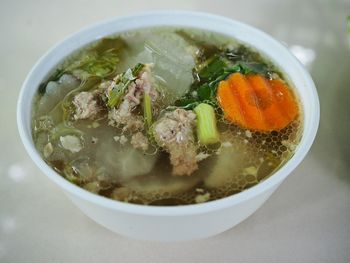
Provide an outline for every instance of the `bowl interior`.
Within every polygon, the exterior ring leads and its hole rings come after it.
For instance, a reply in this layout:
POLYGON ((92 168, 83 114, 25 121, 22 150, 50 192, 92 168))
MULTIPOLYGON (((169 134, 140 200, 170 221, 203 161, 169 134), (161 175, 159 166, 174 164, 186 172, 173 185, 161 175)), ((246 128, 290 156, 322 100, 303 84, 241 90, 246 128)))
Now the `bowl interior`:
POLYGON ((319 120, 319 105, 318 98, 314 84, 308 73, 295 57, 283 45, 266 34, 254 28, 236 21, 215 15, 194 12, 172 11, 161 11, 159 12, 151 12, 125 17, 108 20, 86 28, 68 37, 48 51, 33 67, 23 84, 17 106, 17 118, 20 135, 26 149, 33 160, 40 169, 61 187, 65 190, 86 200, 115 209, 126 210, 135 213, 168 214, 199 213, 232 205, 243 201, 261 193, 281 182, 302 160, 310 148, 315 137, 319 120), (304 116, 304 124, 302 137, 294 155, 287 163, 272 176, 257 185, 237 194, 221 199, 201 204, 172 207, 150 207, 119 202, 95 195, 72 184, 64 179, 43 161, 34 147, 31 132, 31 115, 32 101, 39 85, 56 66, 67 56, 81 47, 100 38, 125 31, 157 26, 167 26, 196 28, 228 35, 254 48, 263 54, 282 70, 286 77, 295 87, 300 98, 304 116))

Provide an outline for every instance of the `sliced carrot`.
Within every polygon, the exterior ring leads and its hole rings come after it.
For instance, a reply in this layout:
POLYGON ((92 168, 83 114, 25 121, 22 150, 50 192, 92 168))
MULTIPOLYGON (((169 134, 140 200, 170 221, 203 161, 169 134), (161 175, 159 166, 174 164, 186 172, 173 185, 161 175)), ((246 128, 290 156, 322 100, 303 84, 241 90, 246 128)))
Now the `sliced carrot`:
POLYGON ((217 97, 227 119, 245 128, 261 131, 269 131, 282 129, 295 119, 298 113, 298 105, 292 92, 286 84, 280 80, 269 80, 260 75, 244 75, 240 73, 235 73, 230 75, 228 79, 220 82, 218 88, 217 97))
POLYGON ((277 104, 282 108, 285 110, 285 114, 292 120, 298 115, 298 105, 295 98, 293 93, 290 90, 286 84, 281 81, 277 80, 271 80, 270 83, 274 92, 274 96, 277 104))
POLYGON ((235 114, 233 115, 227 115, 227 118, 234 122, 242 123, 246 123, 244 111, 243 113, 238 100, 237 94, 234 94, 231 90, 228 82, 222 82, 219 84, 223 87, 222 88, 218 90, 218 97, 220 101, 220 104, 225 105, 226 105, 226 108, 227 112, 235 112, 235 114))

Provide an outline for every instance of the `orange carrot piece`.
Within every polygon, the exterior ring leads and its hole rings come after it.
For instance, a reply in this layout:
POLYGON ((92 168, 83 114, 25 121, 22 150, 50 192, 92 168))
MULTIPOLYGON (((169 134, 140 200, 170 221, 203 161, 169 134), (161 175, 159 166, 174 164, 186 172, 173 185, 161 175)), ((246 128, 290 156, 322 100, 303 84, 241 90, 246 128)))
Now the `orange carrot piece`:
POLYGON ((251 85, 247 80, 244 75, 238 73, 234 73, 228 80, 230 86, 232 91, 237 94, 240 103, 240 107, 244 113, 246 121, 245 126, 247 127, 256 126, 264 128, 266 124, 263 116, 261 112, 260 107, 258 107, 258 101, 259 99, 255 91, 251 85))
POLYGON ((225 81, 221 81, 219 85, 220 85, 221 89, 218 89, 218 95, 219 103, 222 105, 226 105, 225 108, 225 114, 226 118, 233 122, 241 123, 245 123, 246 122, 245 118, 245 114, 243 113, 238 100, 237 96, 230 88, 229 83, 225 81), (231 114, 229 113, 233 112, 236 114, 231 114))
POLYGON ((269 128, 272 129, 278 129, 285 126, 289 123, 289 120, 285 118, 284 113, 284 108, 277 104, 274 98, 274 93, 268 81, 263 77, 259 75, 250 75, 252 76, 247 76, 247 78, 262 102, 259 108, 262 110, 269 128))
POLYGON ((276 103, 280 105, 280 107, 284 108, 286 116, 291 120, 295 119, 295 118, 298 114, 298 104, 296 103, 296 99, 286 84, 281 81, 277 80, 272 80, 271 79, 270 84, 273 90, 276 102, 276 103))
POLYGON ((267 132, 265 131, 280 130, 287 126, 291 121, 295 119, 298 113, 298 105, 289 87, 280 80, 269 80, 260 75, 250 75, 246 76, 239 73, 235 73, 230 75, 228 79, 219 83, 217 97, 227 119, 245 128, 267 132))

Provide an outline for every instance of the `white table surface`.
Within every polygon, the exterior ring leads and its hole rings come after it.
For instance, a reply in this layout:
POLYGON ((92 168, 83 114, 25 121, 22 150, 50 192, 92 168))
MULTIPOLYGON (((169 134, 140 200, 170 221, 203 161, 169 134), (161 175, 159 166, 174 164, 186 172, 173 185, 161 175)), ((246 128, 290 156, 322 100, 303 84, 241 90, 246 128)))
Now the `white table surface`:
POLYGON ((292 1, 222 1, 200 0, 152 1, 112 1, 63 0, 57 1, 0 1, 0 224, 0 262, 207 262, 350 262, 350 145, 349 141, 350 113, 350 47, 346 34, 346 18, 350 13, 350 1, 292 1), (315 144, 305 160, 281 186, 262 208, 238 226, 220 235, 202 241, 168 244, 135 241, 116 235, 93 222, 79 211, 53 183, 35 167, 25 152, 18 135, 16 124, 16 102, 20 87, 26 75, 35 62, 47 49, 67 35, 76 31, 82 27, 103 19, 145 10, 175 9, 208 11, 240 20, 264 30, 296 51, 302 60, 308 59, 310 71, 316 83, 321 103, 321 124, 315 144))

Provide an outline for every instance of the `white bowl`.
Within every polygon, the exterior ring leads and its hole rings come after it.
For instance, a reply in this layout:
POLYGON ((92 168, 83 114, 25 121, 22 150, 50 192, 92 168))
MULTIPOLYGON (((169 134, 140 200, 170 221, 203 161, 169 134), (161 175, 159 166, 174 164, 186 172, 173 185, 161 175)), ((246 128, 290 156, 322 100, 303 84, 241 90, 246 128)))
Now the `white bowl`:
POLYGON ((19 132, 24 145, 29 155, 42 172, 55 182, 85 214, 100 224, 117 233, 137 239, 165 241, 193 240, 208 237, 222 232, 233 227, 256 211, 263 204, 282 182, 304 158, 311 146, 317 131, 319 120, 319 103, 317 93, 313 82, 309 74, 294 56, 280 43, 268 35, 252 27, 224 17, 204 13, 175 11, 150 12, 126 17, 112 19, 86 28, 68 37, 48 51, 36 64, 32 69, 23 84, 20 94, 17 107, 17 118, 19 132), (169 26, 197 28, 225 34, 248 44, 267 56, 283 71, 289 80, 295 86, 300 97, 304 115, 304 127, 301 141, 294 155, 285 165, 269 178, 255 186, 242 192, 222 199, 201 204, 171 207, 157 207, 129 204, 105 198, 91 193, 67 181, 43 161, 34 146, 31 131, 31 116, 32 102, 39 85, 49 73, 63 58, 86 44, 106 36, 120 32, 154 26, 169 26))

